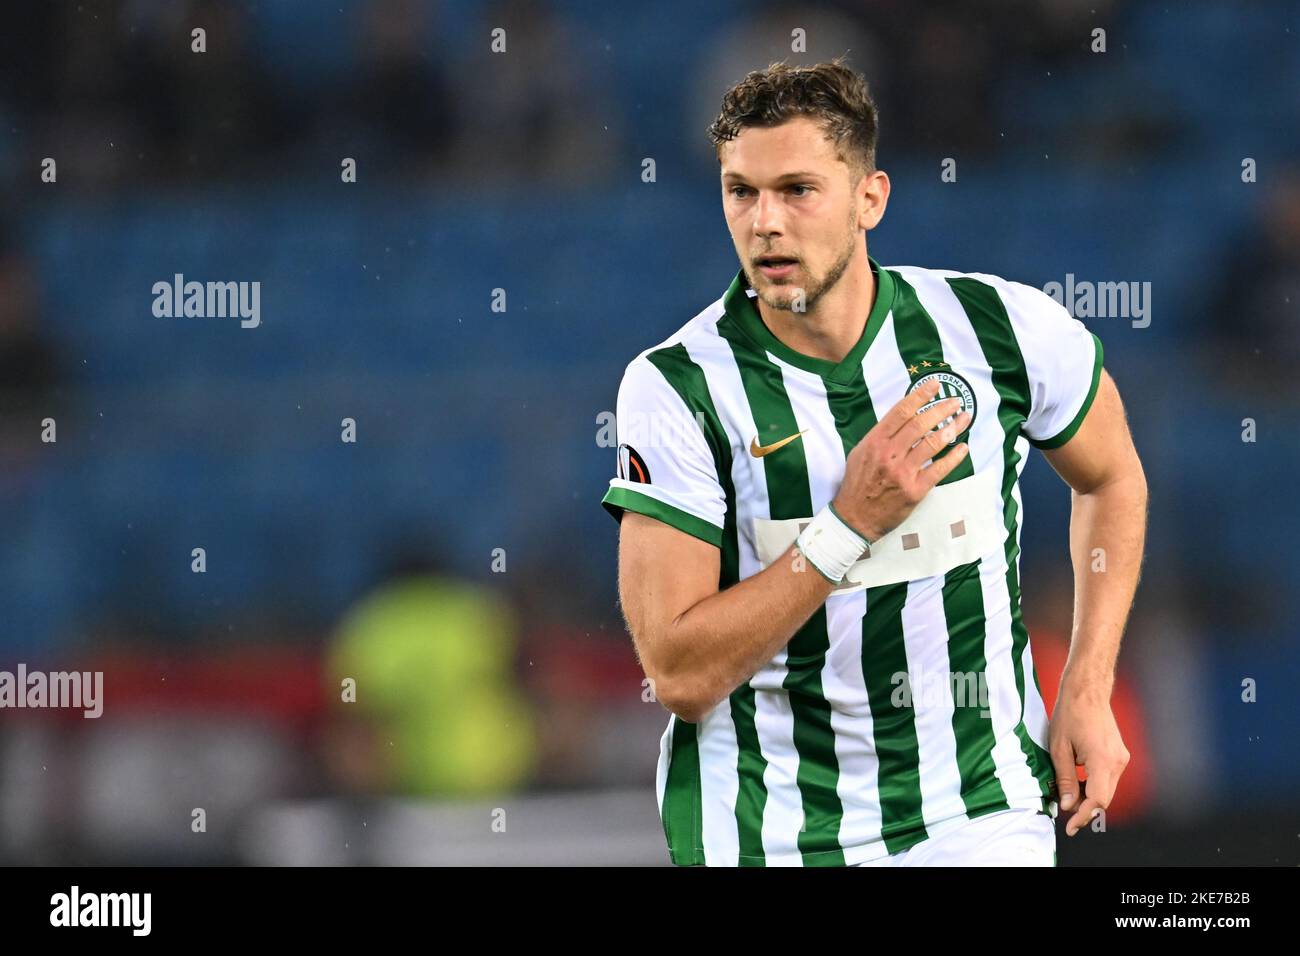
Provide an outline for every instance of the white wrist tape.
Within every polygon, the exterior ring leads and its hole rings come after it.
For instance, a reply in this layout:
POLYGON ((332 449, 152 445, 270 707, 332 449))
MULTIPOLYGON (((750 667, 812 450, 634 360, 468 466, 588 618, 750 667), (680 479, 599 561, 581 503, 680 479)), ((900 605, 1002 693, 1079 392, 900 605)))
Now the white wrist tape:
POLYGON ((837 585, 843 581, 849 570, 869 549, 869 542, 847 525, 828 503, 796 539, 796 545, 806 558, 826 578, 837 585))

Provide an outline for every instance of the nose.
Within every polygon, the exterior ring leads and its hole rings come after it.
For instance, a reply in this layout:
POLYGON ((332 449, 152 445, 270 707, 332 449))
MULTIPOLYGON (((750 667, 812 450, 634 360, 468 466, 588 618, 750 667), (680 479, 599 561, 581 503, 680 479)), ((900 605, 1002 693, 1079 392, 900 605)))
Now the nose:
POLYGON ((781 209, 779 199, 766 191, 760 191, 756 204, 754 222, 754 234, 764 238, 782 234, 781 209))

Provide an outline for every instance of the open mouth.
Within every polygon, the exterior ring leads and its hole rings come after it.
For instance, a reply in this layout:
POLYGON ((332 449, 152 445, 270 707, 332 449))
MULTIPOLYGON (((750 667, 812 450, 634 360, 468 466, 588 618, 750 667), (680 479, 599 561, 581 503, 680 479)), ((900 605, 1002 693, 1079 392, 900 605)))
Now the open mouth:
POLYGON ((779 279, 791 274, 798 263, 797 259, 781 256, 765 256, 757 259, 756 261, 761 272, 770 279, 779 279))

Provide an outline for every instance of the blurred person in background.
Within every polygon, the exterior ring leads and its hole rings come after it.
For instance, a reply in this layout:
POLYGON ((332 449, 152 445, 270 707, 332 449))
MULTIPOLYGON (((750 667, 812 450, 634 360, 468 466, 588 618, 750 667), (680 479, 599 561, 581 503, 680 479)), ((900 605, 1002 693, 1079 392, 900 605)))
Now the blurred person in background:
POLYGON ((563 20, 547 5, 536 0, 498 0, 485 10, 481 18, 487 30, 504 29, 505 52, 493 53, 486 45, 462 65, 474 81, 461 83, 457 100, 466 134, 456 159, 458 173, 473 179, 508 179, 525 182, 552 181, 562 184, 573 183, 575 177, 607 176, 612 170, 618 131, 614 120, 621 112, 608 98, 607 83, 592 74, 582 50, 590 47, 571 22, 563 20))
POLYGON ((0 488, 5 489, 4 499, 21 490, 35 473, 38 452, 44 447, 41 442, 42 420, 53 417, 57 426, 62 395, 57 357, 53 346, 38 329, 39 292, 31 261, 21 253, 6 234, 4 222, 0 221, 0 488))
POLYGON ((439 42, 440 6, 414 0, 379 0, 360 9, 356 33, 356 76, 349 75, 334 97, 342 108, 337 113, 324 109, 317 117, 318 134, 350 150, 369 145, 367 164, 402 176, 437 171, 449 160, 462 135, 459 115, 455 105, 458 92, 446 74, 444 58, 429 55, 439 42))
MULTIPOLYGON (((151 6, 133 5, 119 30, 126 39, 118 42, 116 59, 127 72, 132 116, 147 127, 156 156, 144 156, 150 176, 177 181, 199 176, 206 180, 236 178, 262 166, 297 137, 298 119, 279 97, 277 85, 253 49, 255 31, 250 8, 213 0, 190 0, 186 3, 151 6), (194 53, 191 31, 198 26, 205 30, 204 53, 194 53)), ((96 31, 91 41, 102 46, 102 39, 96 31)))
MULTIPOLYGON (((880 3, 868 13, 850 6, 773 3, 750 12, 730 23, 711 46, 711 50, 694 82, 686 134, 691 142, 716 118, 716 97, 733 84, 734 78, 777 61, 810 66, 842 54, 854 67, 874 77, 873 92, 879 102, 891 110, 900 108, 898 97, 907 95, 892 79, 900 67, 882 33, 890 21, 884 9, 893 3, 880 3), (792 30, 802 30, 800 49, 794 51, 792 30)), ((699 151, 699 159, 713 161, 707 150, 699 151)))
POLYGON ((131 101, 137 89, 132 77, 139 61, 126 54, 128 30, 120 3, 50 4, 48 17, 11 16, 0 33, 6 62, 17 66, 14 76, 23 78, 6 89, 4 99, 23 120, 8 130, 17 141, 58 160, 58 181, 78 190, 106 189, 121 181, 141 153, 152 161, 158 144, 150 138, 152 108, 160 91, 157 85, 143 87, 152 96, 140 102, 131 101))
POLYGON ((1001 133, 987 118, 995 113, 997 89, 1009 62, 1007 46, 1026 46, 1024 53, 1060 58, 1087 50, 1080 42, 1080 18, 1092 15, 1079 4, 933 2, 919 8, 899 0, 868 0, 864 3, 836 2, 809 4, 770 3, 739 17, 717 41, 694 85, 694 108, 688 113, 692 137, 713 120, 712 103, 733 78, 781 59, 793 65, 811 65, 840 55, 872 78, 874 94, 884 116, 906 118, 890 127, 891 147, 898 154, 928 152, 941 147, 946 155, 986 152, 997 146, 1001 133), (1047 45, 1045 50, 1029 49, 1035 42, 1047 45))
POLYGON ((1234 241, 1227 245, 1229 261, 1215 272, 1217 283, 1206 298, 1209 331, 1205 353, 1208 372, 1238 392, 1265 395, 1291 394, 1298 388, 1294 371, 1300 357, 1300 168, 1292 166, 1269 178, 1271 185, 1261 185, 1264 194, 1252 217, 1234 241))
POLYGON ((22 18, 0 53, 13 50, 26 83, 0 93, 29 120, 13 132, 59 162, 59 182, 80 191, 183 181, 192 176, 229 179, 254 168, 296 136, 295 115, 283 105, 263 63, 251 51, 252 30, 248 7, 207 0, 163 4, 99 2, 52 4, 48 18, 22 18), (202 53, 194 49, 193 29, 205 30, 202 53))
POLYGON ((538 770, 531 784, 534 790, 569 790, 582 787, 646 786, 653 783, 653 766, 647 762, 642 748, 631 742, 656 740, 662 731, 661 709, 649 698, 642 669, 628 649, 621 622, 608 615, 596 597, 602 593, 585 580, 585 571, 572 552, 556 543, 525 565, 512 568, 508 583, 512 604, 522 625, 520 639, 528 688, 538 710, 538 770))
POLYGON ((385 581, 346 614, 326 655, 325 688, 331 702, 331 721, 325 737, 325 761, 345 790, 366 794, 397 793, 413 796, 473 797, 513 790, 528 782, 535 763, 535 717, 515 678, 516 623, 507 603, 493 591, 444 573, 439 562, 418 555, 398 557, 385 581), (343 702, 343 681, 355 681, 355 702, 343 702))

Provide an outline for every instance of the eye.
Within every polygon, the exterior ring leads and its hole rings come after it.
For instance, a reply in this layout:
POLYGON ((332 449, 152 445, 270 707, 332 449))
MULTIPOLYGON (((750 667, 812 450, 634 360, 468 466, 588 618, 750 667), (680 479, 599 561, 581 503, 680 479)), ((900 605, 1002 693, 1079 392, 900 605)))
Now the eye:
POLYGON ((749 191, 748 187, 742 186, 732 186, 729 191, 731 195, 737 198, 744 198, 743 194, 747 194, 749 191))
MULTIPOLYGON (((790 187, 793 190, 805 190, 809 191, 813 188, 807 184, 797 184, 790 187)), ((807 192, 797 194, 800 196, 807 195, 807 192)))

